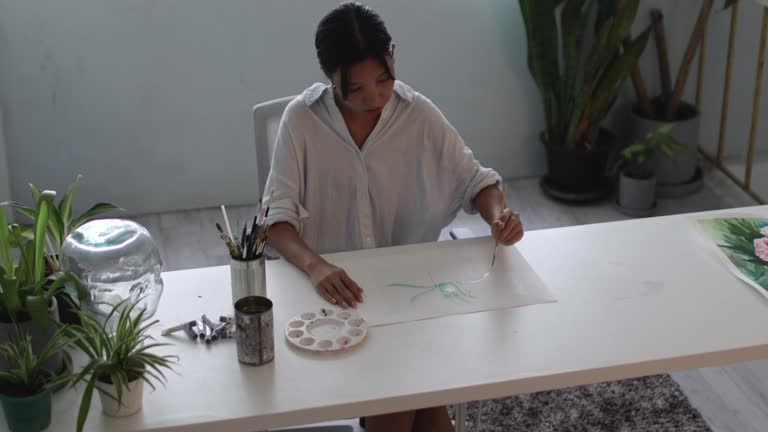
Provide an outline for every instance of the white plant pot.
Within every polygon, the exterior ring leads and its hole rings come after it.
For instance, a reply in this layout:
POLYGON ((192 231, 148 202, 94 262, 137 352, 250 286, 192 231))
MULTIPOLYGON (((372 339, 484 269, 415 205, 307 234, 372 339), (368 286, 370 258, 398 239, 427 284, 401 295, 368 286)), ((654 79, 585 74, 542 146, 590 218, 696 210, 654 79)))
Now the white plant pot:
MULTIPOLYGON (((130 416, 140 411, 142 407, 144 383, 143 379, 137 379, 128 383, 127 387, 123 389, 121 403, 99 390, 99 393, 102 405, 103 413, 108 416, 117 417, 121 417, 130 416)), ((100 386, 116 398, 117 393, 114 385, 104 383, 100 383, 100 386)))

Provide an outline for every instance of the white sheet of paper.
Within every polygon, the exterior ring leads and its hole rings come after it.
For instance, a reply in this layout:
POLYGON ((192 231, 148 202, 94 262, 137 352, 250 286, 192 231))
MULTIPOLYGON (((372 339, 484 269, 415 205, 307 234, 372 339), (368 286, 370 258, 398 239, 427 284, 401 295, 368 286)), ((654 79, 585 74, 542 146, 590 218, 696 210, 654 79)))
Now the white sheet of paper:
POLYGON ((482 278, 489 268, 494 244, 490 237, 472 239, 447 241, 427 244, 340 254, 329 258, 330 262, 344 269, 364 290, 364 302, 356 308, 371 326, 375 326, 434 318, 443 316, 546 303, 558 301, 515 247, 498 246, 495 265, 486 278, 482 278), (392 284, 407 284, 431 286, 443 282, 460 282, 463 290, 469 294, 463 300, 447 296, 437 289, 388 286, 392 284))

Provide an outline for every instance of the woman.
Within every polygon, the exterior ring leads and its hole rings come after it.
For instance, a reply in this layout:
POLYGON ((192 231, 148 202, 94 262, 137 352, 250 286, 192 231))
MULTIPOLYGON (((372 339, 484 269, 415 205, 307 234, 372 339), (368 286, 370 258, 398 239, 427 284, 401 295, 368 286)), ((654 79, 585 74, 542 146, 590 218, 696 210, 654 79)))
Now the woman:
MULTIPOLYGON (((461 208, 470 213, 479 212, 491 227, 493 237, 502 245, 512 245, 523 237, 523 228, 518 215, 506 208, 501 190, 501 178, 495 171, 480 166, 457 132, 430 100, 395 79, 394 60, 395 46, 381 18, 371 9, 358 3, 343 3, 326 15, 317 27, 315 43, 319 63, 331 83, 312 85, 288 105, 281 120, 270 173, 265 189, 269 206, 270 243, 282 256, 306 273, 319 294, 330 303, 344 308, 353 307, 364 300, 363 290, 341 269, 325 261, 319 254, 433 241, 461 208)), ((367 431, 451 430, 451 425, 444 407, 367 417, 367 431)))

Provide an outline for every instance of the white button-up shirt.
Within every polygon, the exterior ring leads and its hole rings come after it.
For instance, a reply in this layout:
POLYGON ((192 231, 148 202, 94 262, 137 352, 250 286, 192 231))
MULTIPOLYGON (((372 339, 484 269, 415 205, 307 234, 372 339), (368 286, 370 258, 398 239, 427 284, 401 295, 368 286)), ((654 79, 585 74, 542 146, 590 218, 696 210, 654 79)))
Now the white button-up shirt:
POLYGON ((432 102, 400 81, 396 81, 392 97, 384 106, 379 121, 360 149, 353 140, 334 100, 331 86, 318 83, 310 87, 288 105, 281 119, 265 193, 265 203, 270 206, 267 223, 288 222, 294 226, 304 241, 318 253, 325 253, 435 241, 443 227, 450 223, 461 208, 470 213, 477 213, 472 201, 478 192, 489 185, 496 184, 501 188, 501 178, 495 171, 481 166, 456 131, 432 102))

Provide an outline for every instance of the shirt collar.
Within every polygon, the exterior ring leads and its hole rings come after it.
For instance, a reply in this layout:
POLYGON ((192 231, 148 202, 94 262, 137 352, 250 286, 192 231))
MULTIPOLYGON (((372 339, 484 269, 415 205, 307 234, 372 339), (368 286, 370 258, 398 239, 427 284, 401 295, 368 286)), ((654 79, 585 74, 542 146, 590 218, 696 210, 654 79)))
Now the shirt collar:
MULTIPOLYGON (((316 83, 304 91, 302 96, 307 106, 311 106, 321 98, 326 91, 331 91, 331 86, 328 84, 316 83)), ((394 93, 398 95, 402 99, 408 102, 413 102, 414 92, 410 87, 400 81, 396 80, 393 89, 394 93)))

